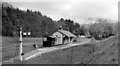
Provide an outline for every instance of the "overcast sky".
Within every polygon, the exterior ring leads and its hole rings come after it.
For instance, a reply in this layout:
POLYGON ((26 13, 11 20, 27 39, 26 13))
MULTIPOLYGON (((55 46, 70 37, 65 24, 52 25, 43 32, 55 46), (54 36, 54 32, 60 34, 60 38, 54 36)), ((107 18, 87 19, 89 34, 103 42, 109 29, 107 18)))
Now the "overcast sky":
POLYGON ((85 20, 90 17, 97 18, 95 17, 99 18, 98 17, 106 18, 117 21, 118 19, 118 1, 120 0, 17 0, 19 1, 15 0, 3 0, 3 2, 10 2, 10 4, 11 4, 15 7, 19 7, 21 9, 26 10, 27 8, 33 10, 34 12, 34 10, 38 11, 38 10, 44 15, 46 15, 50 17, 54 20, 59 20, 61 18, 66 18, 70 19, 69 18, 75 21, 76 22, 82 23, 86 23, 86 21, 85 20))

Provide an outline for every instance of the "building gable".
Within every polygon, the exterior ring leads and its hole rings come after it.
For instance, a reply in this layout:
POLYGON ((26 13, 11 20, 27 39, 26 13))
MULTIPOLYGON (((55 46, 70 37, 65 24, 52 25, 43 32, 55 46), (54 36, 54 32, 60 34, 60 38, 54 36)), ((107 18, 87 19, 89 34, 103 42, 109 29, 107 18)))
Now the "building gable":
POLYGON ((75 35, 68 31, 62 30, 57 31, 61 33, 62 33, 62 34, 67 36, 70 37, 77 37, 75 35))

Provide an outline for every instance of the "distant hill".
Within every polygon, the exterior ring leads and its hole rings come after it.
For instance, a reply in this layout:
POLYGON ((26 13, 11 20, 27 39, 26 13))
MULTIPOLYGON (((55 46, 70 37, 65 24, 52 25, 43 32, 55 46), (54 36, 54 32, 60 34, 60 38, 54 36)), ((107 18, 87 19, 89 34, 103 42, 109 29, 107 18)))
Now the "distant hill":
MULTIPOLYGON (((55 21, 51 18, 46 15, 41 15, 43 14, 39 11, 33 11, 28 9, 25 11, 18 9, 20 8, 15 8, 11 5, 8 3, 4 2, 3 4, 2 2, 2 36, 18 36, 19 32, 18 31, 20 30, 20 26, 24 27, 23 28, 23 32, 31 32, 30 38, 31 37, 37 37, 48 36, 52 35, 52 33, 58 30, 61 25, 64 30, 68 30, 72 33, 76 35, 84 35, 89 34, 97 36, 102 33, 102 35, 104 31, 101 28, 102 32, 99 30, 101 26, 99 25, 101 24, 97 24, 91 28, 90 29, 91 24, 83 24, 75 23, 73 20, 69 19, 65 19, 61 17, 61 19, 57 21, 55 21), (93 29, 96 28, 95 30, 93 29), (93 31, 90 31, 91 30, 93 31)), ((107 29, 107 28, 105 29, 109 31, 108 32, 106 31, 106 33, 110 33, 108 34, 112 33, 112 29, 107 29)), ((114 33, 117 33, 116 26, 118 24, 112 26, 116 27, 113 29, 115 30, 114 33)), ((108 20, 102 20, 104 21, 100 21, 103 23, 107 21, 108 20)))
POLYGON ((59 21, 55 21, 51 19, 52 18, 45 16, 47 15, 42 15, 41 12, 37 11, 34 11, 27 9, 27 11, 23 11, 18 8, 15 8, 11 5, 7 3, 2 3, 2 35, 5 36, 16 36, 16 33, 18 36, 18 32, 20 27, 18 27, 18 25, 23 27, 23 31, 26 32, 31 32, 31 37, 35 37, 48 36, 52 34, 54 32, 59 29, 60 26, 62 26, 64 30, 65 29, 67 30, 68 28, 70 32, 75 32, 76 29, 78 29, 74 23, 75 22, 69 19, 63 19, 63 21, 57 20, 59 21))
POLYGON ((2 35, 5 36, 14 36, 15 33, 17 33, 20 27, 18 27, 18 25, 23 27, 23 31, 25 32, 27 31, 31 32, 32 35, 30 36, 35 37, 39 37, 45 35, 49 35, 55 31, 56 29, 57 31, 57 27, 55 23, 55 21, 53 21, 50 17, 44 16, 38 11, 34 11, 34 12, 28 9, 27 11, 23 11, 18 8, 11 7, 13 6, 7 3, 3 3, 2 8, 2 35))

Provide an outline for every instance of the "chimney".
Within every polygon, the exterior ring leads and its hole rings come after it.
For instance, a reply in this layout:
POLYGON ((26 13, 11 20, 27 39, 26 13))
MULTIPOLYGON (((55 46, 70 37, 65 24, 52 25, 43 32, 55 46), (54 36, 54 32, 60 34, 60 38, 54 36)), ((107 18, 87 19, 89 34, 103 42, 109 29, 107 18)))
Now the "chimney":
POLYGON ((59 29, 59 31, 62 30, 62 26, 60 26, 59 29))

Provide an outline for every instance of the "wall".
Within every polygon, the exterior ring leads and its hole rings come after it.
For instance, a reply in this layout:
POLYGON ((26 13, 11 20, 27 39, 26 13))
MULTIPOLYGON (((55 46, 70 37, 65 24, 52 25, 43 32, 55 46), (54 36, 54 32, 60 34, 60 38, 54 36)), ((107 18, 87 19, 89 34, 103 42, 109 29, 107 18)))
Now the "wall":
POLYGON ((62 44, 63 40, 63 35, 61 33, 57 32, 53 33, 53 36, 55 36, 57 40, 55 43, 56 44, 62 44), (57 38, 56 36, 57 34, 57 38))

